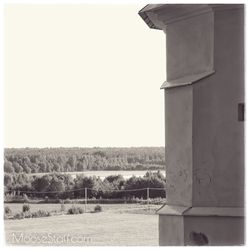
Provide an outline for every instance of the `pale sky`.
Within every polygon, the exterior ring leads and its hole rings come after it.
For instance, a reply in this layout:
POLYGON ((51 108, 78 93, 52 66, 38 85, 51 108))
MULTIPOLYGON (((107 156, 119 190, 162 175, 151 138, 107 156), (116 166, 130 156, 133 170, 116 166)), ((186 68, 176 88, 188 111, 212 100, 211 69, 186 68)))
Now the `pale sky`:
POLYGON ((4 124, 4 147, 74 147, 157 146, 164 146, 164 92, 159 88, 166 79, 166 59, 165 36, 162 31, 149 29, 137 13, 145 5, 23 5, 6 5, 4 10, 5 18, 5 32, 4 41, 5 45, 4 124))

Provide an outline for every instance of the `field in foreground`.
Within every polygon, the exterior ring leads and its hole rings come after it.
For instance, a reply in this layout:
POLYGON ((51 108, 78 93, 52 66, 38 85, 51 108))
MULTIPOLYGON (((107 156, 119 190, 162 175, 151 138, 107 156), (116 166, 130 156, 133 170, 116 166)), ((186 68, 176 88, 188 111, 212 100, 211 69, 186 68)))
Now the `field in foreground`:
MULTIPOLYGON (((5 226, 6 240, 7 244, 24 245, 96 245, 133 246, 151 246, 158 245, 158 216, 153 212, 160 206, 151 206, 149 212, 146 205, 126 204, 116 204, 114 205, 102 205, 104 212, 96 213, 86 213, 78 215, 61 215, 42 218, 37 218, 17 220, 5 220, 5 226)), ((22 204, 6 204, 14 211, 20 211, 22 204)), ((39 209, 43 206, 49 204, 32 204, 30 208, 34 211, 39 209)), ((50 210, 59 209, 60 204, 53 204, 50 210)), ((91 204, 87 209, 92 210, 91 204)))

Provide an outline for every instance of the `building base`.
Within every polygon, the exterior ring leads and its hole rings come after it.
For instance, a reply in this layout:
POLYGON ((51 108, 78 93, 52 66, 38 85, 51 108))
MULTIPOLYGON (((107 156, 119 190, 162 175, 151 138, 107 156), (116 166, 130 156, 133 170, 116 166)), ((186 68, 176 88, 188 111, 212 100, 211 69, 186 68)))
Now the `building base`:
POLYGON ((159 246, 200 246, 204 245, 211 246, 229 246, 244 245, 244 208, 206 207, 191 207, 193 208, 172 206, 165 205, 158 211, 159 217, 159 246))

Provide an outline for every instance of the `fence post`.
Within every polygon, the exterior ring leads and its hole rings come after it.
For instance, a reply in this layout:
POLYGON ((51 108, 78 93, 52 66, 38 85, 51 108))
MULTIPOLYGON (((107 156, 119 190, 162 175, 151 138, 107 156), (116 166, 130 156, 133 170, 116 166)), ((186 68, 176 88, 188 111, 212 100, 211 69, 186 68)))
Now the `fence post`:
POLYGON ((85 186, 85 212, 87 212, 87 188, 85 186))
POLYGON ((149 208, 149 187, 147 187, 147 204, 149 208))

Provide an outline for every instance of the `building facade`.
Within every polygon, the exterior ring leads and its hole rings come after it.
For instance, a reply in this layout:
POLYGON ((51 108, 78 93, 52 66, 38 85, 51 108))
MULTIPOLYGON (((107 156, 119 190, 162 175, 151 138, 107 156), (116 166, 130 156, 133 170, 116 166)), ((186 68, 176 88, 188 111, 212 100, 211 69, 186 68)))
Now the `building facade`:
POLYGON ((165 147, 166 153, 167 203, 159 211, 159 245, 239 245, 244 244, 244 5, 234 4, 162 4, 160 5, 148 5, 141 10, 139 14, 150 28, 163 30, 166 34, 167 64, 167 79, 161 86, 165 93, 165 147))

